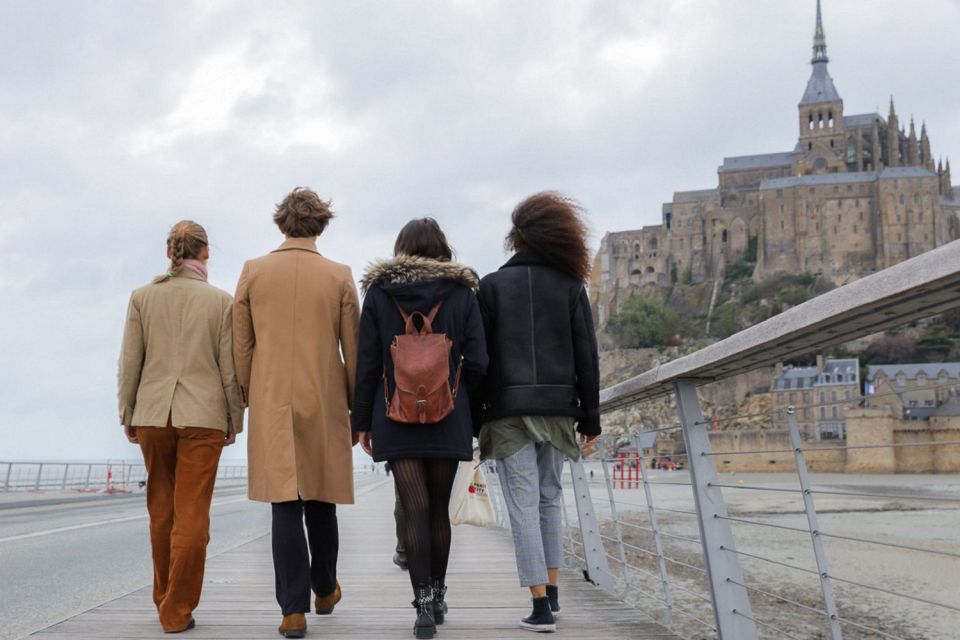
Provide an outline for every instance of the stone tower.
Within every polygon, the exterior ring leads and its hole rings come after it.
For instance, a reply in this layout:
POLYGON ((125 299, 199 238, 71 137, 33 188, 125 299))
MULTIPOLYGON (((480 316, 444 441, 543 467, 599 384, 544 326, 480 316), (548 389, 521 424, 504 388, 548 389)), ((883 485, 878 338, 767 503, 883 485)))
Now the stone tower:
POLYGON ((811 74, 799 105, 799 138, 797 151, 803 154, 796 169, 802 174, 844 171, 845 167, 841 153, 845 147, 845 138, 843 114, 843 102, 828 71, 828 58, 820 4, 818 0, 815 28, 811 74))

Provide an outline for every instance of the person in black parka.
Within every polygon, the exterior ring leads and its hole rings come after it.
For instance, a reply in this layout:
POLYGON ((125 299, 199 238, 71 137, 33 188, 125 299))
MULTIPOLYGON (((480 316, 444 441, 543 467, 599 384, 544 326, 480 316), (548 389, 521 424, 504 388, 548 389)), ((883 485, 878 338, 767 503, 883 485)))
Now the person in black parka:
POLYGON ((408 569, 419 615, 414 629, 418 638, 430 638, 446 612, 445 579, 451 536, 448 508, 452 486, 460 461, 473 460, 473 411, 478 408, 488 357, 476 292, 480 282, 475 270, 452 261, 452 252, 438 223, 430 218, 412 220, 401 231, 394 247, 394 258, 372 264, 360 282, 364 297, 361 315, 358 358, 352 424, 364 450, 376 461, 389 461, 406 520, 404 538, 408 569), (461 382, 455 397, 453 412, 436 424, 404 424, 388 419, 386 398, 393 395, 394 378, 390 347, 394 337, 405 333, 405 322, 397 306, 407 313, 420 312, 425 315, 440 302, 440 307, 432 324, 433 333, 444 333, 452 342, 449 372, 451 388, 456 388, 456 369, 461 366, 461 382))
POLYGON ((534 606, 531 615, 521 620, 522 628, 540 632, 556 630, 555 615, 559 613, 558 571, 563 562, 562 533, 562 469, 564 457, 580 459, 581 446, 590 447, 601 431, 599 411, 599 362, 597 341, 585 285, 591 269, 582 208, 558 193, 546 192, 532 195, 514 208, 507 246, 515 253, 505 265, 481 281, 479 297, 490 359, 489 372, 484 384, 482 427, 479 437, 482 458, 496 460, 515 545, 520 585, 530 588, 534 606))

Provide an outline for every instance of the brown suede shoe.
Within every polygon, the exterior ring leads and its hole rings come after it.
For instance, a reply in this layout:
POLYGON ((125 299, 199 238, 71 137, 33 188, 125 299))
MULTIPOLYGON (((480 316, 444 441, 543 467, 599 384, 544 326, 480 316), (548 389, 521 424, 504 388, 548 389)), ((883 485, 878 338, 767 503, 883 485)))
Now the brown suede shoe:
POLYGON ((307 630, 307 622, 304 613, 293 613, 295 614, 285 615, 278 630, 280 634, 287 638, 304 638, 307 630))
POLYGON ((328 615, 332 613, 336 604, 339 603, 342 598, 342 592, 338 580, 337 582, 334 591, 326 596, 316 596, 315 603, 316 613, 319 615, 328 615))
POLYGON ((167 630, 165 628, 164 633, 180 633, 195 628, 196 624, 195 620, 192 616, 188 623, 184 626, 180 628, 167 630))

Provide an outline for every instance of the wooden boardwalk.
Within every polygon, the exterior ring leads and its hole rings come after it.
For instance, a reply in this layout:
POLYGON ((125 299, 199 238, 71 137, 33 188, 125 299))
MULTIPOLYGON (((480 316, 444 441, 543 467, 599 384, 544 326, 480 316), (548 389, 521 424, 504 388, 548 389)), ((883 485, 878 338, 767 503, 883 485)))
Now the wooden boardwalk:
MULTIPOLYGON (((414 617, 407 574, 391 564, 394 542, 392 482, 382 481, 359 490, 357 505, 339 508, 341 543, 338 574, 345 597, 331 617, 308 614, 308 638, 410 638, 414 617)), ((531 640, 535 635, 518 627, 518 620, 529 612, 529 593, 518 586, 511 539, 503 530, 463 526, 454 528, 452 556, 448 576, 450 610, 446 623, 438 628, 437 638, 471 640, 482 638, 531 640)), ((202 601, 195 614, 197 628, 179 637, 235 640, 280 637, 275 630, 281 618, 273 593, 273 577, 269 535, 212 557, 208 562, 202 601)), ((554 637, 602 640, 642 639, 679 640, 674 634, 586 582, 572 569, 562 572, 561 599, 563 608, 554 637)), ((30 637, 54 639, 171 638, 160 631, 148 586, 128 594, 35 633, 30 637)))

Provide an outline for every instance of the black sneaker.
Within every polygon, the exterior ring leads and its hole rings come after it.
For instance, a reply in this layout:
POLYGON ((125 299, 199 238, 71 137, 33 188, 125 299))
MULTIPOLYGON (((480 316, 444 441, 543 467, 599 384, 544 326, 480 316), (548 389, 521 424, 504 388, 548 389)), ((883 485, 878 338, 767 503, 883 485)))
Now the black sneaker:
POLYGON ((522 619, 520 623, 521 628, 536 632, 552 632, 556 631, 556 626, 555 619, 550 608, 550 601, 548 596, 533 599, 533 610, 530 616, 522 619))
POLYGON ((558 594, 558 586, 548 585, 546 587, 546 591, 550 604, 551 613, 556 617, 561 613, 558 594))
POLYGON ((419 640, 429 640, 433 638, 436 632, 436 626, 433 615, 433 601, 432 588, 427 585, 415 587, 415 600, 411 603, 417 610, 417 618, 413 630, 415 637, 419 640))

